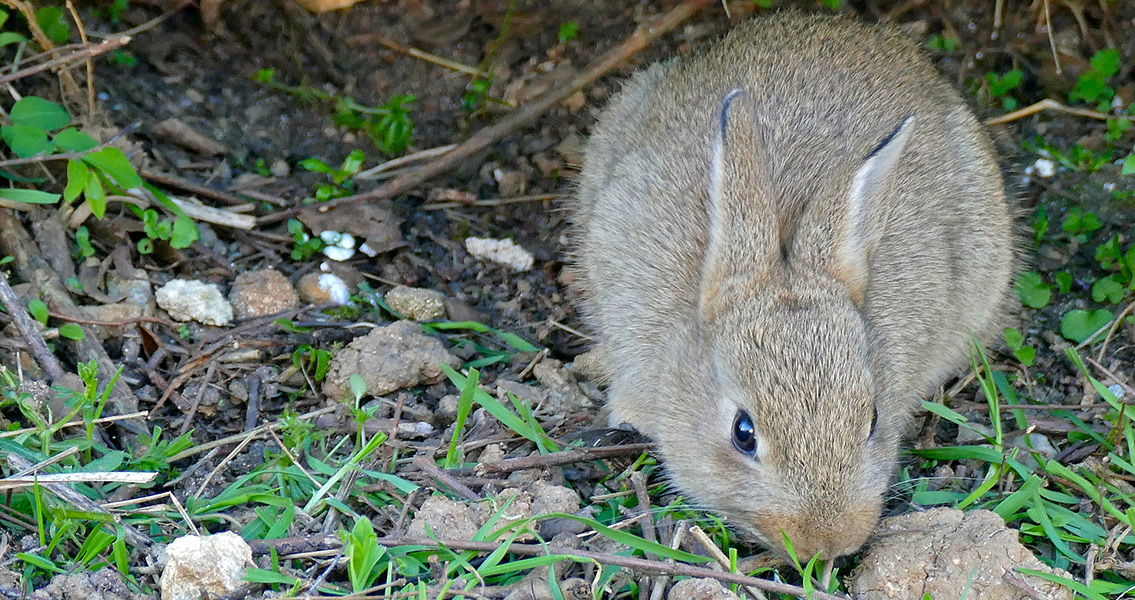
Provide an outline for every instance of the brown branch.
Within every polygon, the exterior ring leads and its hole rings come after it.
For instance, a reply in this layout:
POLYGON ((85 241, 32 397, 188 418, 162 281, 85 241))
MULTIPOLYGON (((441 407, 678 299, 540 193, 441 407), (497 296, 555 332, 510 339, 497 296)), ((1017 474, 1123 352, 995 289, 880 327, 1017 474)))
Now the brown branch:
POLYGON ((64 375, 64 370, 56 357, 47 346, 45 341, 36 328, 32 319, 21 303, 10 286, 4 273, 0 271, 0 302, 11 317, 17 328, 27 344, 28 348, 36 362, 48 376, 49 380, 53 382, 64 375))
POLYGON ((0 77, 0 84, 18 80, 36 73, 50 69, 54 67, 87 60, 93 57, 124 46, 130 42, 131 38, 126 35, 108 39, 100 43, 87 45, 81 49, 69 54, 52 59, 38 65, 26 68, 0 77))
POLYGON ((180 189, 188 192, 220 201, 233 206, 247 204, 247 201, 232 194, 195 183, 173 175, 146 170, 142 170, 140 174, 143 178, 164 185, 180 189))
POLYGON ((397 177, 370 191, 336 199, 311 207, 297 207, 262 217, 259 224, 266 225, 281 221, 308 208, 313 208, 324 212, 337 205, 397 196, 451 169, 462 161, 476 154, 528 122, 533 120, 567 97, 624 63, 632 56, 666 33, 675 28, 714 0, 685 0, 669 12, 633 34, 620 45, 610 50, 591 63, 587 69, 568 82, 552 90, 511 113, 498 123, 483 128, 449 152, 409 173, 397 177))
POLYGON ((590 448, 582 448, 541 455, 522 457, 478 464, 474 471, 480 474, 504 473, 523 470, 566 465, 621 456, 636 456, 652 448, 652 444, 644 443, 608 446, 590 448))

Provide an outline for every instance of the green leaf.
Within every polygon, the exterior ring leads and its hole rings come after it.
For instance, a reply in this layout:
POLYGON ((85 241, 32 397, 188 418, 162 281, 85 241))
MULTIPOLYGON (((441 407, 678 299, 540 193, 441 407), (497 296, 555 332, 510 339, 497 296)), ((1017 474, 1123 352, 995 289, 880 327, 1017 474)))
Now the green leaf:
POLYGON ((1091 58, 1090 62, 1094 71, 1104 78, 1108 78, 1117 74, 1119 69, 1119 54, 1117 49, 1108 48, 1098 52, 1091 58))
POLYGON ((67 183, 63 193, 64 200, 69 203, 78 198, 87 185, 89 177, 91 176, 89 169, 85 164, 77 160, 69 160, 67 164, 67 183))
POLYGON ((67 151, 74 152, 84 152, 92 149, 98 146, 98 142, 88 135, 75 128, 67 128, 59 132, 54 136, 53 141, 57 146, 67 151))
POLYGON ((1099 279, 1093 284, 1091 292, 1093 300, 1100 303, 1105 302, 1116 304, 1122 302, 1125 292, 1125 287, 1118 274, 1113 274, 1099 279))
POLYGON ((1035 349, 1031 346, 1024 346, 1020 348, 1013 350, 1015 356, 1024 366, 1028 367, 1032 366, 1035 360, 1035 349))
POLYGON ((46 6, 36 11, 36 20, 45 34, 53 41, 60 44, 68 43, 70 36, 70 28, 62 9, 56 6, 46 6))
POLYGON ((190 246, 199 239, 199 231, 195 223, 189 217, 178 217, 174 220, 169 242, 171 247, 177 249, 183 249, 190 246))
POLYGON ((33 299, 29 302, 28 309, 29 313, 42 325, 46 325, 49 316, 46 304, 41 299, 33 299))
POLYGON ((101 150, 84 155, 82 160, 91 166, 101 171, 116 182, 121 188, 126 189, 141 187, 143 183, 141 178, 122 151, 116 148, 109 147, 101 150))
POLYGON ((97 174, 92 174, 88 178, 84 193, 87 201, 91 207, 92 213, 97 219, 102 219, 105 214, 106 208, 106 194, 100 178, 97 174))
POLYGON ((1121 175, 1131 175, 1135 174, 1135 153, 1134 153, 1127 156, 1123 163, 1121 171, 1121 175))
POLYGON ((1024 337, 1019 330, 1012 327, 1007 327, 1004 332, 1004 338, 1008 346, 1012 349, 1017 349, 1021 348, 1024 342, 1024 337))
POLYGON ((19 189, 11 188, 0 188, 0 197, 12 201, 33 204, 56 204, 60 199, 60 195, 36 190, 19 189))
POLYGON ((1091 310, 1073 309, 1064 316, 1061 323, 1061 333, 1064 337, 1077 343, 1082 342, 1113 320, 1113 315, 1111 311, 1105 309, 1091 310))
POLYGON ((1055 279, 1059 291, 1063 294, 1069 293, 1074 280, 1070 273, 1064 271, 1056 272, 1055 279))
POLYGON ((0 32, 0 48, 13 44, 20 44, 28 41, 27 37, 15 32, 0 32))
POLYGON ((1039 273, 1029 271, 1021 273, 1018 277, 1014 287, 1015 291, 1022 302, 1028 306, 1038 309, 1045 307, 1050 301, 1052 293, 1051 287, 1043 282, 1039 273))
POLYGON ((10 115, 13 124, 34 127, 44 130, 50 131, 62 128, 70 123, 71 117, 63 107, 55 103, 36 96, 27 96, 16 102, 12 107, 10 115))
POLYGON ((49 154, 54 151, 55 147, 48 139, 45 129, 27 125, 11 125, 0 127, 0 135, 12 151, 20 158, 27 158, 43 154, 49 154))
POLYGON ((83 339, 84 333, 82 329, 79 325, 72 323, 68 323, 58 328, 59 335, 67 339, 78 341, 83 339))

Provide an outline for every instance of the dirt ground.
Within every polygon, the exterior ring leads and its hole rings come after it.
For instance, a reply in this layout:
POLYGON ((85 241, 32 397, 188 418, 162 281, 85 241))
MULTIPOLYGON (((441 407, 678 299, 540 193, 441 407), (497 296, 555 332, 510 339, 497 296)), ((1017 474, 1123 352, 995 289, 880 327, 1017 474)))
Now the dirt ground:
MULTIPOLYGON (((192 5, 137 33, 125 49, 136 65, 96 61, 95 88, 111 129, 126 130, 143 167, 248 202, 251 213, 262 217, 298 204, 328 178, 300 166, 309 157, 337 167, 355 150, 363 151, 365 169, 391 159, 358 129, 334 123, 327 101, 303 101, 280 86, 316 90, 366 106, 382 106, 394 95, 411 94, 414 130, 407 153, 460 142, 561 81, 677 3, 624 0, 457 0, 370 1, 315 17, 287 0, 244 0, 221 4, 218 20, 207 25, 192 5), (435 54, 486 73, 492 81, 475 111, 462 104, 471 91, 471 76, 386 47, 380 38, 435 54), (224 147, 216 156, 203 155, 156 126, 172 117, 224 147), (574 39, 560 41, 567 23, 578 26, 574 39), (277 86, 257 81, 270 68, 277 86)), ((382 205, 384 218, 398 228, 391 250, 348 260, 350 273, 382 293, 399 284, 443 293, 451 320, 472 320, 519 336, 548 352, 520 350, 482 368, 481 385, 528 378, 533 362, 545 358, 568 362, 588 348, 566 271, 568 214, 559 196, 570 195, 583 141, 602 106, 624 78, 641 66, 709 42, 760 9, 753 2, 730 2, 730 18, 716 3, 588 87, 450 171, 382 205), (463 241, 469 237, 510 238, 533 254, 534 267, 524 272, 471 256, 463 241)), ((250 419, 271 420, 288 408, 302 412, 326 406, 325 388, 277 380, 299 346, 336 350, 371 330, 354 324, 381 314, 377 309, 363 317, 345 310, 328 322, 314 309, 288 313, 306 332, 285 331, 264 320, 237 319, 237 333, 196 324, 173 328, 156 323, 138 340, 108 334, 104 346, 150 419, 171 433, 191 431, 196 446, 245 430, 250 419), (244 347, 261 349, 260 360, 209 364, 219 348, 237 337, 244 347)), ((1062 270, 1073 274, 1072 289, 1039 311, 1023 307, 1017 325, 1038 355, 1031 370, 1016 369, 1036 399, 1053 404, 1080 402, 1085 384, 1062 354, 1071 343, 1059 335, 1061 318, 1069 309, 1091 307, 1090 285, 1095 245, 1116 234, 1134 238, 1135 190, 1118 169, 1072 172, 1051 180, 1035 173, 1035 140, 1066 148, 1076 144, 1101 154, 1109 147, 1131 150, 1132 131, 1107 141, 1100 121, 1079 115, 1047 111, 992 128, 1010 188, 1020 204, 1023 255, 1028 268, 1048 276, 1062 270), (1102 224, 1090 244, 1032 244, 1037 207, 1044 207, 1058 229, 1061 216, 1076 208, 1097 214, 1102 224)), ((994 36, 995 3, 976 0, 845 2, 839 10, 868 21, 893 20, 920 41, 943 35, 957 39, 956 49, 931 51, 937 63, 983 118, 1005 114, 1002 98, 992 98, 985 74, 1022 69, 1024 82, 1010 92, 1021 107, 1047 97, 1064 99, 1099 49, 1116 46, 1122 59, 1112 84, 1127 103, 1135 99, 1135 2, 1052 3, 1052 41, 1045 31, 1041 3, 1005 3, 1003 21, 994 36), (1052 42, 1060 53, 1064 73, 1052 72, 1052 42)), ((145 269, 155 286, 177 277, 211 282, 228 291, 242 273, 273 268, 293 283, 318 270, 321 256, 290 259, 294 243, 284 220, 245 230, 201 223, 202 241, 182 251, 163 246, 145 257, 131 250, 141 234, 130 212, 113 204, 107 220, 88 224, 99 260, 145 269)), ((442 379, 387 397, 415 421, 432 422, 456 388, 442 379)), ((139 26, 164 13, 156 3, 133 2, 113 24, 105 11, 80 7, 88 32, 101 35, 139 26)), ((1096 360, 1119 376, 1130 377, 1135 354, 1135 328, 1126 327, 1096 360)), ((558 416, 548 433, 558 438, 602 426, 594 407, 602 392, 592 384, 589 409, 558 416)), ((255 442, 208 485, 217 491, 262 460, 265 442, 255 442)), ((457 334, 448 340, 463 359, 509 349, 498 341, 457 334)), ((929 418, 915 444, 956 439, 956 427, 929 418)), ((585 499, 601 473, 580 466, 566 475, 585 499)), ((410 448, 447 443, 449 432, 440 426, 410 448)), ((977 401, 978 387, 970 382, 954 398, 963 405, 977 401)), ((896 514, 911 510, 901 489, 887 509, 896 514)), ((774 5, 826 11, 822 2, 778 2, 774 5)), ((1039 432, 1062 431, 1059 421, 1038 419, 1039 432)), ((1007 366, 1013 355, 1003 346, 992 354, 995 362, 1007 366)), ((201 483, 200 472, 173 487, 186 491, 201 483)), ((379 182, 358 180, 349 191, 366 191, 379 182)), ((167 191, 188 197, 193 192, 171 184, 167 191)), ((223 205, 225 201, 199 194, 201 201, 223 205)), ((37 82, 44 95, 52 79, 37 82)), ((1084 448, 1069 446, 1065 459, 1084 448)))

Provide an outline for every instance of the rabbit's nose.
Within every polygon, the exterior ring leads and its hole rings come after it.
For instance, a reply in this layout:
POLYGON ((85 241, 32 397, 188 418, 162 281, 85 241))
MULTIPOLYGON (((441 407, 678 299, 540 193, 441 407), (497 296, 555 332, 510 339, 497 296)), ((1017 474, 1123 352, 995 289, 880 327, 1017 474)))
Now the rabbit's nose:
POLYGON ((882 503, 865 503, 859 506, 849 507, 841 510, 809 511, 774 518, 765 523, 758 523, 758 528, 770 539, 781 542, 786 535, 792 545, 797 559, 803 564, 817 554, 826 561, 856 552, 867 540, 879 518, 882 503))

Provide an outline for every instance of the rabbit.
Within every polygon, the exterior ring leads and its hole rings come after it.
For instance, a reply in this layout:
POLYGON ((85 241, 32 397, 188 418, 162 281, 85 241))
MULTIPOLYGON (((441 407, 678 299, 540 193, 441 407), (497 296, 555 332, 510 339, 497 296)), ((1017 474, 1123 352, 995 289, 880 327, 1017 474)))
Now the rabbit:
POLYGON ((974 115, 913 42, 892 27, 789 11, 745 21, 705 50, 649 67, 633 76, 611 100, 592 129, 572 202, 571 265, 576 274, 584 322, 595 333, 608 373, 608 406, 612 424, 628 423, 655 441, 671 482, 696 502, 722 515, 728 524, 783 555, 787 537, 798 557, 831 559, 853 553, 865 543, 879 519, 903 435, 916 407, 969 362, 971 335, 988 344, 1006 323, 1015 268, 1014 221, 992 144, 974 115))

